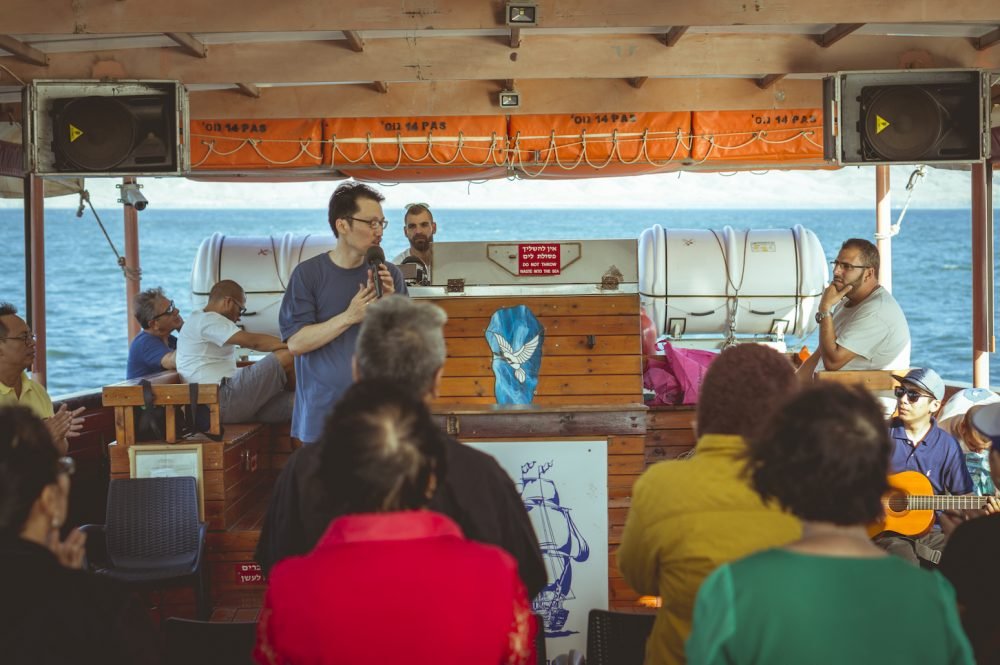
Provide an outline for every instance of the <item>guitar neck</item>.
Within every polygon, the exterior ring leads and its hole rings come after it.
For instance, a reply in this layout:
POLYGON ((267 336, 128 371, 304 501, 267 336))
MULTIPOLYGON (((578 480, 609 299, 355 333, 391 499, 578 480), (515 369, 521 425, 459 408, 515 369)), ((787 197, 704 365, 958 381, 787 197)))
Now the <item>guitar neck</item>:
POLYGON ((987 503, 988 497, 982 496, 921 495, 909 495, 907 499, 907 509, 912 510, 952 510, 975 509, 981 508, 987 503))

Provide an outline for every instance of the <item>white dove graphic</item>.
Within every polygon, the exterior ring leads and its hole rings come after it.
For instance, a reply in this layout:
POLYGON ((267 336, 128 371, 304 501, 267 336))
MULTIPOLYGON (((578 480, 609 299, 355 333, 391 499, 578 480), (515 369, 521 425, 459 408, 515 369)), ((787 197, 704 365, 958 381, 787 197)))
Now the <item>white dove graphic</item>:
POLYGON ((526 376, 526 372, 520 366, 529 360, 535 352, 539 342, 539 334, 527 342, 519 349, 515 352, 512 348, 510 343, 501 335, 497 332, 493 332, 501 351, 500 357, 510 365, 514 371, 515 377, 520 383, 524 383, 526 376))

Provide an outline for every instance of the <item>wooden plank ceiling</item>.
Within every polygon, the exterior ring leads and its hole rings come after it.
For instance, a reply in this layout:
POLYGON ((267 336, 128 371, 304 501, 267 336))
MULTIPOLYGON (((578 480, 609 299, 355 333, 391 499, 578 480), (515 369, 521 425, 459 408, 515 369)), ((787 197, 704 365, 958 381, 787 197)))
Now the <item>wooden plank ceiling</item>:
POLYGON ((301 117, 482 114, 498 114, 497 92, 511 85, 521 93, 521 106, 504 113, 552 113, 818 107, 821 101, 820 78, 840 70, 975 67, 1000 72, 1000 11, 995 0, 867 0, 776 2, 765 0, 721 0, 700 3, 687 0, 538 0, 538 26, 509 27, 504 22, 505 3, 495 0, 367 0, 362 3, 301 0, 4 0, 0 55, 0 103, 16 103, 21 83, 37 79, 117 78, 181 80, 189 87, 192 117, 301 117))

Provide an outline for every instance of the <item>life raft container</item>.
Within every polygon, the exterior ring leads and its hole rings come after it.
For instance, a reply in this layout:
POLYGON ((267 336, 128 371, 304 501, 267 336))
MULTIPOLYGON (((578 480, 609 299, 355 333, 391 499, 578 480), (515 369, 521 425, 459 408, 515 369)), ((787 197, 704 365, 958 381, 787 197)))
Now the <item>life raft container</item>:
POLYGON ((789 229, 737 230, 727 226, 721 230, 668 229, 655 225, 641 233, 639 244, 639 281, 642 306, 661 334, 678 340, 687 335, 714 334, 724 338, 734 338, 739 335, 793 335, 803 338, 815 328, 814 316, 827 281, 828 273, 824 252, 816 234, 799 225, 789 229))
POLYGON ((202 241, 192 267, 191 286, 194 308, 202 308, 207 304, 209 291, 216 282, 227 279, 237 281, 245 291, 247 312, 242 316, 241 323, 246 331, 279 336, 278 313, 285 290, 294 268, 303 261, 333 249, 335 240, 331 234, 313 235, 298 235, 288 232, 280 236, 227 236, 218 232, 202 241))

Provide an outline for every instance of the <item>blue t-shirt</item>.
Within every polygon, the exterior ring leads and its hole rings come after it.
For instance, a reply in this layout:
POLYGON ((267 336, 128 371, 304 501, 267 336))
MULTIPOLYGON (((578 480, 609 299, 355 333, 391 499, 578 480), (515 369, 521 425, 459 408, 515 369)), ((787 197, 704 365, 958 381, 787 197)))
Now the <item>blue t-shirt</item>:
MULTIPOLYGON (((316 442, 320 437, 325 419, 341 396, 352 383, 352 362, 360 325, 353 325, 331 342, 311 352, 295 357, 296 389, 292 420, 291 435, 306 443, 316 442)), ((324 322, 346 310, 362 284, 367 282, 369 269, 366 263, 351 269, 340 268, 324 253, 300 263, 292 273, 284 295, 279 313, 279 323, 282 340, 286 341, 305 326, 324 322)), ((399 269, 391 263, 385 263, 393 277, 396 294, 407 295, 406 285, 399 269)))
POLYGON ((176 336, 170 335, 165 343, 162 338, 150 334, 145 331, 140 331, 131 344, 129 348, 126 379, 133 379, 164 371, 161 361, 165 355, 176 349, 177 341, 176 336))
POLYGON ((930 480, 935 494, 947 494, 958 495, 973 493, 973 483, 966 464, 962 450, 954 438, 938 426, 935 419, 931 419, 931 428, 920 444, 914 447, 910 442, 901 421, 897 418, 891 421, 890 437, 893 442, 893 451, 890 463, 890 474, 911 470, 920 472, 930 480))

